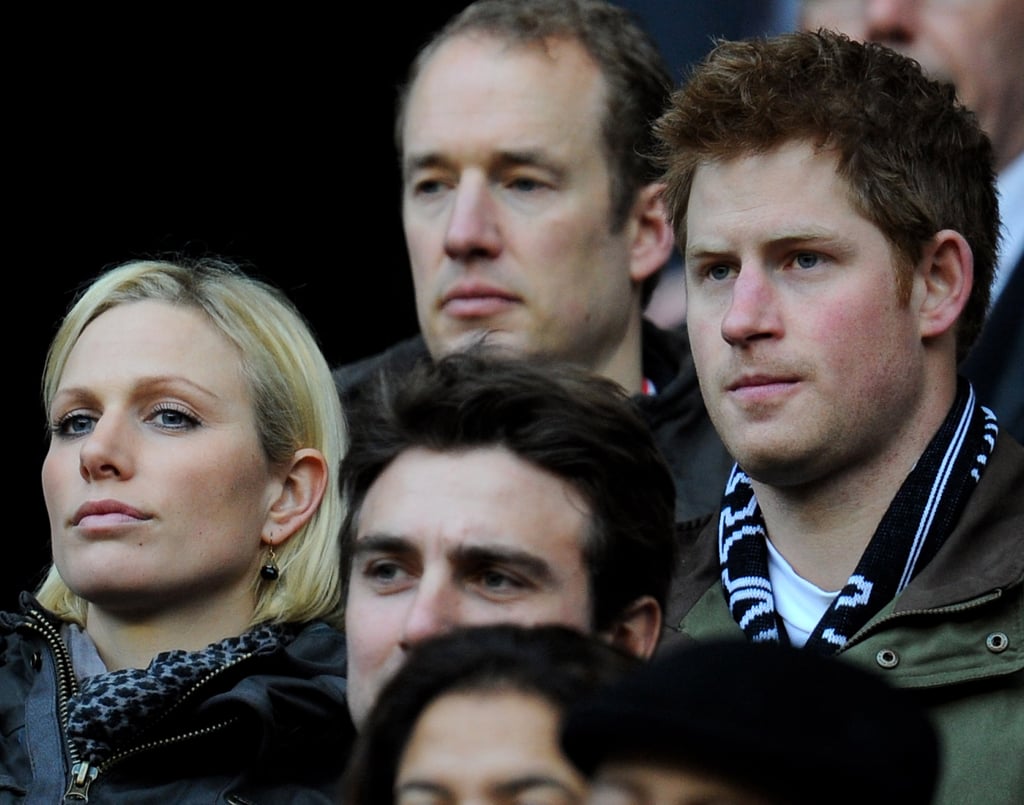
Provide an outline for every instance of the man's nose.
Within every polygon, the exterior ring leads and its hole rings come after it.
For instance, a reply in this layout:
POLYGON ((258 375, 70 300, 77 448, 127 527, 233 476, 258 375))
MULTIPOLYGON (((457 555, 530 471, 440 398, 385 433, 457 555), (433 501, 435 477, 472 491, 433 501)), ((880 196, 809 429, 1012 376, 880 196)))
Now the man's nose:
POLYGON ((921 12, 920 3, 915 0, 864 0, 864 39, 891 45, 906 44, 915 38, 918 17, 921 12))
POLYGON ((433 578, 425 574, 418 586, 405 621, 402 637, 402 647, 408 649, 430 638, 449 631, 460 622, 459 613, 458 592, 448 578, 433 578))
POLYGON ((501 252, 501 238, 497 203, 487 182, 483 177, 467 176, 461 179, 454 193, 454 200, 445 236, 445 249, 449 259, 465 261, 478 257, 493 258, 501 252))
POLYGON ((729 303, 722 320, 721 335, 729 344, 736 346, 754 340, 781 335, 782 324, 777 305, 775 290, 768 272, 758 265, 741 268, 733 281, 729 303))

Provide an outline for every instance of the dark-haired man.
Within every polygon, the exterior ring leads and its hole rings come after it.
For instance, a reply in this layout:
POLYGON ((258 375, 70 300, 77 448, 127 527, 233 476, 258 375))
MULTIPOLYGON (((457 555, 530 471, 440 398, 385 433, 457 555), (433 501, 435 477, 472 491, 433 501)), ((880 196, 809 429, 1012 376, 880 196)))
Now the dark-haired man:
POLYGON ((647 427, 620 386, 577 365, 510 359, 473 350, 418 364, 411 373, 378 386, 351 410, 351 441, 340 472, 349 509, 342 535, 342 570, 346 584, 345 627, 347 637, 349 710, 358 729, 383 685, 404 662, 409 651, 424 640, 460 625, 506 622, 525 624, 558 623, 598 635, 642 659, 652 655, 661 635, 662 615, 675 555, 673 479, 647 427))

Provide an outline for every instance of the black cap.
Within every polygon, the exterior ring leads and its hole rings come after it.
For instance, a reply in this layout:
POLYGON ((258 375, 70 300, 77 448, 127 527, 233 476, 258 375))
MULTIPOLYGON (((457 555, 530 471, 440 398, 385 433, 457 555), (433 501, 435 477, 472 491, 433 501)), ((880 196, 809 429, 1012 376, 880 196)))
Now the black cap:
POLYGON ((568 710, 561 741, 568 757, 589 777, 604 760, 642 758, 697 769, 782 802, 877 803, 931 803, 939 768, 939 741, 930 720, 908 692, 891 687, 880 675, 836 658, 775 644, 753 644, 736 640, 676 645, 594 697, 587 698, 568 710))

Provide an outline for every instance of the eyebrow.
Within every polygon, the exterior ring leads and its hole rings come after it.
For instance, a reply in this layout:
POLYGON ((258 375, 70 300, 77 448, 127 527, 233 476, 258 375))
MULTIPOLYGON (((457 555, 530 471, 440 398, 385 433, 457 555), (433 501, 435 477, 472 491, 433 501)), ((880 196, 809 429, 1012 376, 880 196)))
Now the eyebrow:
MULTIPOLYGON (((564 176, 565 170, 540 149, 501 150, 489 161, 489 170, 523 166, 534 166, 551 172, 557 177, 564 176)), ((413 154, 402 161, 403 176, 407 177, 415 171, 433 168, 446 168, 452 166, 452 161, 439 152, 426 152, 421 154, 413 154)))
POLYGON ((384 553, 398 555, 411 555, 417 552, 412 543, 407 539, 399 536, 383 533, 372 533, 356 539, 353 552, 354 557, 359 557, 373 553, 384 553))
MULTIPOLYGON (((166 388, 183 385, 188 387, 195 392, 213 400, 220 400, 219 395, 207 388, 186 377, 179 375, 158 375, 139 378, 132 383, 132 395, 151 394, 156 391, 162 391, 166 388)), ((54 402, 63 396, 91 399, 96 396, 93 387, 84 385, 59 388, 54 395, 54 402)))
POLYGON ((550 564, 541 557, 518 548, 504 545, 472 545, 460 544, 449 555, 454 564, 468 566, 477 566, 499 564, 519 572, 548 587, 554 582, 554 574, 550 564))
MULTIPOLYGON (((456 546, 446 557, 452 564, 462 567, 476 567, 484 565, 501 565, 518 571, 544 585, 551 585, 554 581, 554 575, 550 563, 535 554, 511 546, 470 544, 463 543, 456 546)), ((408 538, 386 533, 373 533, 357 538, 352 556, 357 559, 375 553, 401 556, 419 555, 419 550, 408 538)))
POLYGON ((543 788, 553 788, 573 795, 573 790, 563 781, 548 775, 536 774, 531 774, 500 783, 494 787, 494 792, 500 796, 509 797, 532 789, 543 788))
MULTIPOLYGON (((809 229, 804 231, 786 232, 781 232, 771 237, 768 242, 772 247, 782 249, 791 248, 800 244, 809 244, 807 248, 826 248, 837 250, 845 248, 845 239, 830 231, 809 229)), ((731 247, 712 243, 702 244, 698 241, 692 246, 688 246, 683 257, 687 260, 730 257, 735 253, 731 247)))
MULTIPOLYGON (((564 782, 551 776, 539 774, 531 774, 498 783, 491 788, 494 795, 506 798, 534 789, 543 788, 553 788, 575 796, 575 792, 564 782)), ((427 793, 440 797, 451 797, 451 791, 444 785, 427 780, 422 780, 413 778, 396 786, 395 794, 419 792, 427 793)))

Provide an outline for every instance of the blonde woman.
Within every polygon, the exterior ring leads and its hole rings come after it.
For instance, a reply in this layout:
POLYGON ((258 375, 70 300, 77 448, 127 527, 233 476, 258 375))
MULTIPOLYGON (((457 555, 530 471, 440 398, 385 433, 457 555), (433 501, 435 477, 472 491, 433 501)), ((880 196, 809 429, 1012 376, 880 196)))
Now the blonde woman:
POLYGON ((102 273, 74 302, 50 346, 42 383, 51 436, 41 476, 51 532, 53 565, 35 595, 23 594, 21 612, 0 615, 0 718, 5 727, 0 764, 0 799, 11 794, 28 802, 297 802, 328 800, 338 784, 337 746, 347 738, 343 637, 338 630, 340 601, 338 532, 344 515, 335 474, 347 440, 340 406, 326 362, 306 322, 282 293, 224 261, 134 261, 102 273))

